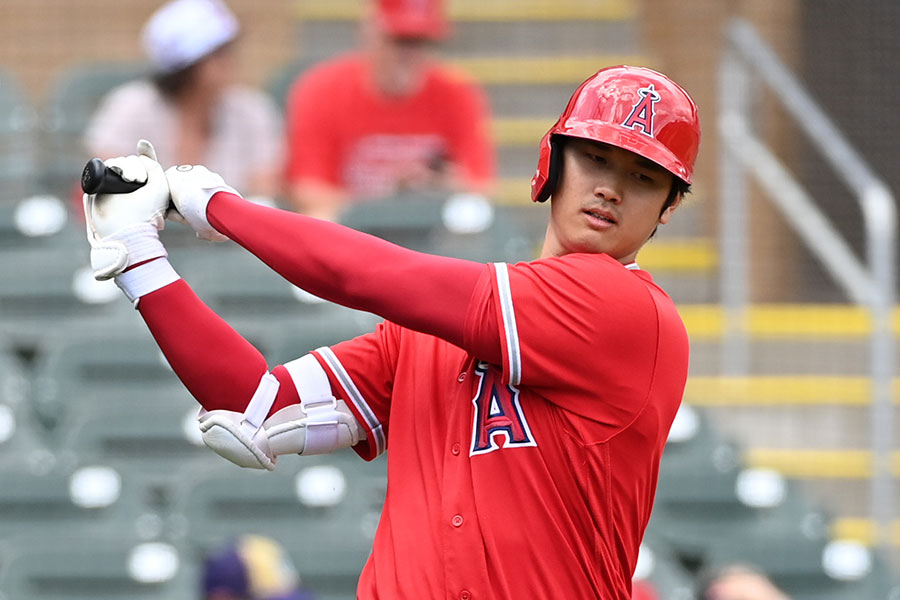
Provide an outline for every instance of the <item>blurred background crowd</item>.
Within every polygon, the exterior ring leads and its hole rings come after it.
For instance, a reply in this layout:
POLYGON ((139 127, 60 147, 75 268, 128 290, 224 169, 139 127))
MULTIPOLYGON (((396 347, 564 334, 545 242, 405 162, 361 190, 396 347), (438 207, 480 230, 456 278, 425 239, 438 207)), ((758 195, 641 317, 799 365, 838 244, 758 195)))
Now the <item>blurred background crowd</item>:
MULTIPOLYGON (((692 339, 691 377, 663 462, 658 501, 635 577, 635 598, 654 600, 899 599, 893 405, 898 399, 895 296, 897 253, 893 190, 900 188, 900 121, 893 110, 900 91, 900 6, 891 0, 348 0, 40 0, 4 0, 0 7, 0 579, 0 598, 287 598, 349 599, 370 543, 384 491, 384 463, 363 464, 350 454, 285 462, 264 479, 222 462, 198 445, 187 396, 114 286, 92 281, 84 236, 78 175, 88 158, 132 154, 138 137, 152 140, 163 166, 203 163, 253 201, 338 221, 417 249, 487 262, 534 259, 547 209, 527 202, 540 140, 578 84, 603 66, 626 63, 658 68, 683 85, 699 103, 704 135, 692 193, 684 207, 641 253, 639 261, 678 303, 692 339), (254 556, 284 569, 256 574, 254 556)), ((372 328, 373 316, 332 306, 285 284, 229 243, 211 248, 174 223, 162 234, 176 268, 206 301, 277 363, 372 328)))

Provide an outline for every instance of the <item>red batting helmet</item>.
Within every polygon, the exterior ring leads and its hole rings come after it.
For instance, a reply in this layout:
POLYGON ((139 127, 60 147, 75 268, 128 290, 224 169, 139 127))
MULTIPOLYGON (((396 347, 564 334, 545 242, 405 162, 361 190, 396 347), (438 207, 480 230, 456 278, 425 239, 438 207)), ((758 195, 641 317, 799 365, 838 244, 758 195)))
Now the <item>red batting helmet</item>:
POLYGON ((545 201, 552 193, 559 176, 559 152, 554 152, 553 138, 559 135, 599 141, 631 151, 657 163, 690 185, 700 141, 700 127, 697 107, 685 90, 665 76, 645 67, 617 66, 600 70, 577 88, 559 119, 541 140, 538 167, 532 181, 532 201, 545 201))

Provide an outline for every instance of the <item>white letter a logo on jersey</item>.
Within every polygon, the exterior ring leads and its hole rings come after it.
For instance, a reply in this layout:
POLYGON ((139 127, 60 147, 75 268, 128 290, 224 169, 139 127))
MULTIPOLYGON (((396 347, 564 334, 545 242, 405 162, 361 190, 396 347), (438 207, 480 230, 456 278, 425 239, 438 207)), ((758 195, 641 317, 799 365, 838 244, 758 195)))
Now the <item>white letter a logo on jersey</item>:
POLYGON ((498 373, 486 363, 480 361, 474 370, 480 379, 478 390, 473 400, 475 407, 472 441, 470 456, 487 453, 502 448, 537 446, 519 403, 519 390, 513 386, 502 384, 498 373), (506 439, 502 446, 498 443, 498 439, 506 439))
POLYGON ((629 115, 622 124, 622 126, 633 130, 639 129, 647 136, 654 137, 653 124, 655 113, 655 104, 660 101, 661 97, 652 84, 647 87, 639 89, 638 92, 641 98, 635 103, 629 115))

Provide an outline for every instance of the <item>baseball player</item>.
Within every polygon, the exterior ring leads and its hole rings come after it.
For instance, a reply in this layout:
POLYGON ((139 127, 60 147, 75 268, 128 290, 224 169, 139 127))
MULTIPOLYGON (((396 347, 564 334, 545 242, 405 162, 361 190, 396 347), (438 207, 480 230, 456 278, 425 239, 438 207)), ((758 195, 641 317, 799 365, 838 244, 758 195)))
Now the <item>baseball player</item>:
POLYGON ((524 264, 482 264, 414 252, 335 224, 246 202, 217 175, 200 166, 178 166, 163 172, 147 142, 139 142, 137 155, 108 160, 105 166, 143 187, 128 194, 85 195, 94 276, 114 279, 133 302, 179 377, 202 405, 198 423, 208 446, 240 466, 273 469, 279 454, 317 454, 351 446, 367 460, 388 450, 388 490, 372 553, 359 578, 359 599, 628 599, 640 542, 651 513, 661 453, 683 393, 688 367, 688 339, 673 302, 634 261, 659 224, 667 223, 688 190, 701 135, 696 106, 683 89, 663 75, 644 68, 621 66, 601 70, 578 87, 558 121, 543 138, 531 198, 552 203, 542 257, 524 264), (375 331, 269 369, 261 354, 200 301, 169 263, 158 236, 170 199, 180 215, 205 239, 231 238, 297 286, 323 298, 385 317, 375 331))

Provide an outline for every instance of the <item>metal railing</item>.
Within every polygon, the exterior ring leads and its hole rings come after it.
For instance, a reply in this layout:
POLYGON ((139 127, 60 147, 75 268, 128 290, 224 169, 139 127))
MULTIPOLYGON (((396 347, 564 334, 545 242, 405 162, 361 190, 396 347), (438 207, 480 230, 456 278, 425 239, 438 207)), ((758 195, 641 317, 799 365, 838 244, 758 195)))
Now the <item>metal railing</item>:
POLYGON ((752 176, 801 240, 852 301, 868 309, 872 327, 869 358, 872 395, 870 425, 873 466, 870 513, 878 526, 880 545, 889 546, 893 511, 891 454, 893 447, 892 383, 896 353, 896 341, 891 322, 895 299, 897 215, 893 195, 750 24, 742 19, 734 19, 727 28, 725 53, 720 64, 718 128, 720 143, 720 205, 721 298, 726 320, 722 370, 725 375, 746 375, 749 364, 749 343, 746 322, 749 299, 747 177, 752 176), (763 82, 855 196, 862 210, 865 233, 866 261, 861 261, 789 170, 755 134, 752 112, 758 84, 763 82))

